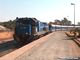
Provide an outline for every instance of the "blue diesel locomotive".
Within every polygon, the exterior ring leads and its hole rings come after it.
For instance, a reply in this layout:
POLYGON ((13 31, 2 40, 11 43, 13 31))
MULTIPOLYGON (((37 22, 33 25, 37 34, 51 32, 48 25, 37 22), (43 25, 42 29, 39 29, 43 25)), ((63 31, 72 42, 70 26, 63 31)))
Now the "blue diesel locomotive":
POLYGON ((14 37, 14 41, 15 40, 22 44, 22 43, 26 43, 24 42, 28 43, 32 41, 45 35, 51 32, 52 30, 52 26, 47 24, 48 23, 42 22, 41 22, 35 18, 27 18, 29 17, 23 18, 18 18, 17 16, 16 21, 15 32, 13 36, 14 37))

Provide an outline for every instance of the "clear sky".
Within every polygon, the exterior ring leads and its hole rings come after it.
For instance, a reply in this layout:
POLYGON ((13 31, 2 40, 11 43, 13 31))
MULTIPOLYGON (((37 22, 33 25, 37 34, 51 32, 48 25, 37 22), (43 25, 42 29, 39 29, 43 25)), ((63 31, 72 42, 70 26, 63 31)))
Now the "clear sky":
POLYGON ((34 17, 41 21, 45 21, 43 22, 47 21, 45 22, 54 21, 55 19, 59 19, 60 20, 64 18, 65 17, 67 17, 70 21, 74 22, 74 9, 73 11, 74 8, 72 4, 71 6, 71 3, 75 3, 76 9, 76 22, 80 21, 80 0, 0 0, 0 21, 6 21, 15 19, 17 17, 34 17))

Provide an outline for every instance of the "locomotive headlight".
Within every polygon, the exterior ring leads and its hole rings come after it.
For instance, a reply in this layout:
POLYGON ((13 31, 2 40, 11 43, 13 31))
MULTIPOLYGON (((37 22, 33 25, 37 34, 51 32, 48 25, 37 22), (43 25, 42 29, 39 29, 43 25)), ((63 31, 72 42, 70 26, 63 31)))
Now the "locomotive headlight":
POLYGON ((28 34, 27 32, 26 35, 28 34))

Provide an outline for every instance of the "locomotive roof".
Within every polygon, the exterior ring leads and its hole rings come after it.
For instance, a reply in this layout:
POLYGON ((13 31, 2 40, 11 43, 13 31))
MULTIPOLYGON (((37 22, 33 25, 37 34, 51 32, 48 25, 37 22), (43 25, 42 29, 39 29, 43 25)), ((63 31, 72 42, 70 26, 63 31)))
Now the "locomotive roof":
POLYGON ((18 18, 17 16, 16 20, 21 21, 31 20, 35 22, 37 22, 39 21, 35 18, 27 18, 29 17, 23 18, 18 18))
POLYGON ((16 18, 16 21, 19 22, 24 23, 22 24, 27 24, 36 25, 38 21, 36 18, 31 18, 25 17, 27 18, 16 18))

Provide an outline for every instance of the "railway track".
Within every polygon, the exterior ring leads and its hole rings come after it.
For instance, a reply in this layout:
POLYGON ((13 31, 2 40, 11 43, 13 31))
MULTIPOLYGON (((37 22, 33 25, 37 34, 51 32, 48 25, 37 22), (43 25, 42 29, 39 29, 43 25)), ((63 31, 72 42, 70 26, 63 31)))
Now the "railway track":
POLYGON ((1 57, 19 48, 15 47, 16 43, 14 40, 10 40, 8 41, 0 41, 1 42, 0 45, 0 57, 1 57))

